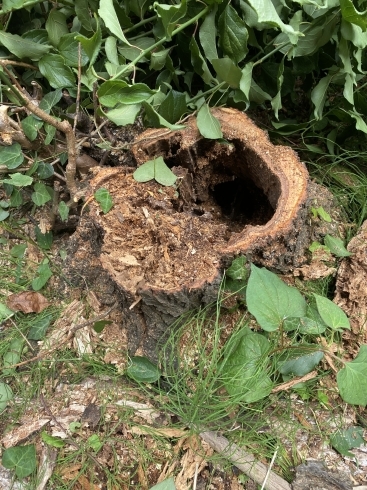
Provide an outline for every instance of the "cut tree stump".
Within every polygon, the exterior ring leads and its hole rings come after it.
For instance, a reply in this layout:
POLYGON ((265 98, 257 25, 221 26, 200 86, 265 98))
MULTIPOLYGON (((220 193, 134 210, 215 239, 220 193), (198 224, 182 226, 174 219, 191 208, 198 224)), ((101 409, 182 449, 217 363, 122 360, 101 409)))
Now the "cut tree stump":
POLYGON ((287 147, 272 145, 265 132, 260 129, 244 114, 234 109, 214 109, 212 114, 220 120, 223 136, 223 141, 204 139, 198 131, 195 117, 189 118, 184 130, 150 129, 141 134, 133 144, 132 151, 138 165, 161 155, 178 178, 176 187, 165 187, 155 182, 139 183, 135 181, 129 168, 95 168, 91 185, 94 192, 101 187, 109 189, 115 206, 105 215, 96 202, 91 202, 89 214, 83 218, 71 241, 73 276, 87 277, 86 282, 95 281, 103 290, 104 302, 113 301, 118 296, 128 335, 130 353, 140 352, 156 359, 158 341, 166 336, 170 325, 184 313, 216 300, 223 271, 237 255, 244 254, 248 260, 276 271, 289 272, 305 263, 305 250, 311 242, 311 235, 309 206, 314 205, 319 193, 318 186, 309 182, 308 172, 294 151, 287 147))

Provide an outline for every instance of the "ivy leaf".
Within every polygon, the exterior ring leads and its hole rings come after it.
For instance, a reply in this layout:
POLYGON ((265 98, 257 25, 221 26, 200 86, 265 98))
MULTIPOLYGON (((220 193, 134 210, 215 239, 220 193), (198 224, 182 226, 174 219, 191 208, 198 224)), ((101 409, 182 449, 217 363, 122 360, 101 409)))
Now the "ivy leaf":
POLYGON ((96 17, 96 30, 94 34, 89 38, 86 37, 80 34, 75 36, 76 40, 81 43, 82 46, 89 59, 89 66, 93 65, 99 53, 102 42, 102 34, 99 22, 98 17, 96 17))
POLYGON ((2 413, 5 409, 9 401, 13 400, 13 393, 9 385, 5 383, 1 382, 0 383, 0 413, 2 413))
POLYGON ((41 433, 41 437, 44 443, 51 447, 60 448, 64 447, 65 443, 60 437, 50 435, 45 431, 44 431, 41 433))
POLYGON ((359 26, 365 32, 367 28, 367 15, 366 11, 362 13, 358 12, 354 6, 352 0, 340 0, 340 4, 342 16, 346 21, 359 26))
POLYGON ((310 348, 314 351, 311 352, 307 351, 305 345, 298 349, 291 350, 286 361, 280 364, 279 372, 285 376, 303 376, 307 374, 313 370, 319 363, 324 356, 324 352, 317 350, 315 352, 315 347, 310 344, 310 348))
POLYGON ((318 120, 322 120, 323 110, 327 98, 327 94, 330 83, 334 76, 333 74, 329 74, 322 78, 314 88, 311 93, 311 99, 315 107, 314 112, 315 118, 318 120))
POLYGON ((80 60, 79 62, 79 46, 78 48, 79 41, 75 37, 75 33, 68 33, 62 36, 58 45, 59 53, 63 56, 65 60, 67 65, 71 67, 78 68, 79 64, 84 67, 88 63, 89 59, 82 45, 80 60))
POLYGON ((367 406, 367 345, 363 344, 360 348, 358 355, 354 360, 345 364, 344 368, 339 371, 337 375, 337 384, 339 389, 340 395, 345 402, 354 405, 367 406))
POLYGON ((0 30, 0 43, 4 46, 13 54, 19 59, 28 58, 32 60, 38 60, 44 55, 49 52, 52 46, 48 45, 45 45, 31 41, 28 39, 24 39, 18 35, 14 35, 3 30, 0 30))
POLYGON ((55 8, 49 12, 46 20, 45 27, 47 31, 49 39, 51 43, 54 47, 58 47, 59 42, 62 36, 69 33, 66 20, 67 20, 65 14, 55 8))
POLYGON ((326 235, 324 239, 324 243, 329 249, 331 253, 338 257, 347 257, 353 254, 347 250, 344 245, 343 241, 339 238, 328 235, 326 235))
POLYGON ((108 80, 102 84, 98 90, 98 97, 101 104, 107 107, 115 107, 119 102, 125 105, 132 104, 137 104, 150 98, 155 92, 149 88, 145 83, 139 83, 132 85, 128 85, 124 80, 108 80))
POLYGON ((32 282, 32 287, 34 291, 37 291, 43 288, 43 287, 47 282, 50 278, 53 275, 48 263, 48 259, 45 259, 38 268, 37 271, 38 275, 32 282))
POLYGON ((27 337, 28 339, 37 341, 42 340, 45 336, 47 330, 52 320, 52 315, 48 315, 46 316, 38 319, 36 318, 33 322, 27 337))
POLYGON ((251 403, 259 400, 269 395, 273 385, 267 373, 267 354, 270 349, 270 342, 263 336, 253 332, 246 327, 237 345, 225 360, 222 366, 222 378, 227 391, 232 396, 241 396, 241 401, 251 403))
POLYGON ((38 246, 43 249, 48 250, 51 248, 53 241, 53 236, 52 231, 47 232, 43 234, 38 226, 35 227, 35 233, 38 246))
POLYGON ((47 179, 53 175, 54 173, 54 169, 52 165, 51 164, 40 161, 39 163, 38 161, 37 175, 38 173, 39 178, 43 179, 47 179))
POLYGON ((248 32, 246 24, 239 16, 236 11, 231 5, 227 5, 227 6, 220 16, 218 21, 219 33, 219 42, 225 54, 236 63, 238 63, 243 60, 248 52, 247 44, 248 38, 248 32))
POLYGON ((136 118, 139 113, 141 109, 141 104, 133 104, 131 105, 119 104, 113 109, 112 109, 106 113, 104 111, 100 111, 109 119, 118 126, 123 126, 134 123, 136 118))
POLYGON ((244 266, 247 262, 247 258, 244 256, 240 256, 233 260, 232 264, 231 265, 226 271, 226 276, 234 280, 246 280, 249 275, 249 270, 244 266))
POLYGON ((43 183, 39 183, 39 182, 34 184, 34 191, 31 196, 32 201, 38 206, 42 206, 43 205, 47 202, 51 200, 51 197, 47 189, 47 186, 43 183))
POLYGON ((149 122, 153 127, 161 127, 163 126, 168 128, 172 130, 176 130, 183 129, 186 127, 184 125, 180 125, 172 124, 170 123, 156 112, 150 104, 143 100, 142 104, 145 110, 146 115, 149 122))
POLYGON ((64 201, 60 201, 58 208, 59 213, 60 217, 63 222, 67 221, 70 209, 64 201))
POLYGON ((5 165, 9 169, 14 169, 18 167, 23 163, 24 159, 22 149, 19 143, 15 143, 10 146, 0 146, 0 158, 1 164, 5 165))
POLYGON ((105 214, 109 212, 113 206, 113 201, 111 196, 108 190, 104 188, 100 188, 95 192, 94 196, 96 200, 100 205, 103 212, 105 214))
POLYGON ((166 186, 173 186, 177 179, 177 176, 171 171, 164 161, 162 157, 157 158, 146 162, 142 165, 135 171, 133 175, 134 179, 138 182, 146 182, 154 179, 160 184, 166 186))
POLYGON ((187 9, 186 0, 181 0, 180 5, 171 5, 154 3, 154 7, 158 15, 162 22, 167 40, 171 40, 172 32, 177 26, 178 21, 184 17, 187 9))
POLYGON ((93 325, 94 330, 98 333, 101 333, 106 325, 113 323, 112 321, 108 320, 102 320, 95 322, 93 325))
POLYGON ((49 81, 50 85, 54 88, 61 88, 74 87, 76 82, 74 73, 69 66, 66 66, 64 58, 60 55, 52 54, 47 54, 40 59, 38 64, 39 70, 44 77, 49 81))
POLYGON ((187 111, 186 98, 184 93, 178 92, 174 90, 171 90, 162 102, 159 109, 159 114, 169 122, 172 123, 176 123, 187 111))
POLYGON ((354 458, 354 454, 349 451, 349 449, 356 448, 364 444, 363 432, 364 432, 362 427, 351 427, 345 430, 339 430, 334 433, 330 436, 330 441, 332 446, 342 455, 347 457, 354 458))
POLYGON ((239 67, 229 58, 223 58, 221 59, 212 59, 212 64, 216 72, 220 79, 226 82, 232 88, 240 88, 240 82, 242 77, 242 73, 239 67))
POLYGON ((222 133, 219 120, 214 116, 212 114, 208 105, 208 104, 204 103, 199 110, 197 116, 197 125, 199 130, 201 134, 204 138, 213 139, 218 139, 223 137, 223 133, 222 133))
POLYGON ((205 17, 203 22, 199 30, 199 39, 205 55, 205 58, 212 62, 213 59, 217 59, 218 57, 216 39, 217 31, 215 19, 216 18, 217 6, 215 6, 205 17))
POLYGON ((322 319, 328 327, 334 330, 350 329, 350 324, 349 320, 346 315, 340 307, 327 298, 314 294, 318 311, 322 319))
POLYGON ((11 368, 8 366, 12 366, 20 361, 20 359, 24 344, 23 338, 15 338, 10 342, 8 350, 5 353, 3 357, 3 367, 2 371, 5 376, 8 376, 14 374, 16 368, 11 368))
POLYGON ((152 383, 156 381, 160 378, 161 374, 157 366, 148 359, 144 357, 139 356, 135 356, 130 359, 130 364, 127 369, 126 374, 133 379, 138 382, 152 383))
POLYGON ((24 175, 20 173, 12 173, 14 174, 10 174, 10 178, 8 179, 3 179, 3 181, 1 182, 12 185, 16 187, 22 187, 31 185, 33 181, 33 178, 27 175, 24 175))
POLYGON ((27 477, 36 470, 36 452, 35 447, 32 443, 31 445, 21 446, 12 447, 4 450, 2 454, 2 464, 5 468, 10 469, 15 469, 15 473, 17 477, 21 479, 27 477))
POLYGON ((129 41, 126 38, 122 30, 113 4, 113 0, 100 0, 100 7, 98 10, 99 15, 103 20, 106 26, 110 31, 115 36, 126 44, 130 45, 129 41))
POLYGON ((212 85, 216 82, 212 75, 204 58, 201 53, 198 45, 194 37, 192 37, 189 46, 191 54, 191 63, 193 67, 195 72, 200 76, 201 76, 204 81, 207 85, 212 85))
POLYGON ((150 488, 150 490, 176 490, 176 485, 175 487, 174 479, 171 477, 157 484, 150 488))
POLYGON ((246 298, 248 309, 252 315, 254 315, 261 328, 267 331, 273 331, 278 329, 285 318, 292 317, 302 317, 306 315, 306 304, 305 300, 299 291, 295 288, 288 286, 277 276, 273 273, 265 269, 260 269, 251 263, 251 273, 247 287, 246 298))

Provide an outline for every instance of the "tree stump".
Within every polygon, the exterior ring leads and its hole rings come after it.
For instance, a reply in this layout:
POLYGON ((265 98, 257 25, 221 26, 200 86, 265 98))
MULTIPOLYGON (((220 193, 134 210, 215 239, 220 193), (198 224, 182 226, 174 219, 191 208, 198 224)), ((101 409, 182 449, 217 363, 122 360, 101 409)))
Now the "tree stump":
POLYGON ((237 255, 244 254, 251 261, 277 271, 286 272, 305 263, 304 251, 310 245, 310 229, 305 225, 310 203, 309 178, 306 168, 290 148, 271 144, 265 132, 261 130, 243 113, 232 109, 214 109, 213 114, 220 120, 224 141, 205 140, 198 131, 195 117, 190 117, 184 130, 150 129, 141 134, 133 144, 132 151, 138 165, 161 155, 178 178, 176 187, 164 187, 154 181, 139 183, 135 181, 129 168, 103 168, 95 171, 91 184, 93 191, 103 187, 108 189, 115 203, 110 212, 104 215, 96 202, 90 203, 90 212, 82 221, 73 239, 74 264, 82 276, 86 258, 93 258, 93 273, 96 280, 104 282, 108 291, 117 290, 128 334, 130 352, 134 353, 140 346, 145 354, 155 359, 159 340, 166 335, 170 325, 185 312, 216 300, 223 271, 237 255))

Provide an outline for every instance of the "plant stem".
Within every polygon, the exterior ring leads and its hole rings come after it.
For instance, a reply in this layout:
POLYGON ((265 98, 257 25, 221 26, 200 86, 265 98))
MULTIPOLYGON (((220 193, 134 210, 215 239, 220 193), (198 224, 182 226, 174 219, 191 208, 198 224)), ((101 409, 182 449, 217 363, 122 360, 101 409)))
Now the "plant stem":
POLYGON ((204 97, 207 95, 209 95, 218 90, 224 86, 227 85, 227 82, 222 82, 210 89, 205 92, 198 94, 187 101, 187 104, 193 103, 194 102, 202 97, 204 97))
POLYGON ((129 28, 123 30, 124 34, 125 34, 134 30, 144 25, 157 19, 157 17, 159 16, 155 15, 151 17, 146 19, 141 20, 140 22, 129 28))
MULTIPOLYGON (((142 51, 139 56, 132 61, 127 65, 126 65, 109 80, 113 80, 119 77, 125 73, 130 71, 130 69, 134 67, 137 63, 149 53, 166 42, 166 41, 170 39, 166 36, 148 48, 142 51)), ((180 32, 190 25, 193 24, 202 17, 210 10, 208 6, 201 11, 201 12, 191 19, 176 29, 172 33, 172 37, 180 32)))

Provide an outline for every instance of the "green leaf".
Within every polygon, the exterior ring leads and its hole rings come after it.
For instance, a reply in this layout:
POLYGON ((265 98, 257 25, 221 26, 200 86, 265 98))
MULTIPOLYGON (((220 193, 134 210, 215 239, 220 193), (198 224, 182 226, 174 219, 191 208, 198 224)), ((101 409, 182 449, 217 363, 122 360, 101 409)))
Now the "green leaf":
POLYGON ((70 67, 66 66, 64 58, 62 56, 54 54, 49 54, 44 56, 40 59, 38 64, 41 74, 49 81, 50 85, 54 88, 61 88, 74 87, 76 83, 75 76, 70 67))
MULTIPOLYGON (((58 46, 59 54, 62 55, 65 61, 68 66, 78 68, 79 64, 79 41, 75 37, 75 33, 70 33, 62 36, 58 46)), ((84 66, 88 64, 89 58, 82 46, 80 58, 80 66, 84 66)))
POLYGON ((143 101, 142 104, 145 110, 145 113, 148 120, 150 124, 154 127, 166 127, 172 130, 176 130, 183 129, 186 127, 184 125, 180 125, 172 124, 170 123, 156 112, 151 105, 145 101, 143 101))
POLYGON ((339 371, 337 375, 337 383, 341 398, 347 403, 354 405, 367 406, 367 345, 363 344, 360 348, 358 355, 354 360, 345 364, 344 368, 339 371))
POLYGON ((52 46, 48 45, 43 45, 23 38, 17 35, 14 35, 4 31, 5 30, 0 30, 0 43, 4 46, 13 54, 20 59, 26 58, 33 60, 38 60, 44 55, 49 52, 52 46))
POLYGON ((175 123, 188 111, 186 103, 186 98, 184 93, 178 92, 172 89, 165 98, 160 105, 159 110, 159 114, 169 122, 173 124, 175 123))
POLYGON ((20 446, 12 447, 4 450, 2 454, 2 464, 5 468, 10 469, 14 469, 17 477, 21 479, 26 477, 35 471, 37 466, 35 445, 31 444, 32 445, 20 446))
POLYGON ((327 298, 314 294, 318 311, 322 319, 328 327, 334 330, 346 329, 350 329, 350 324, 349 320, 346 315, 340 307, 327 298))
POLYGON ((97 434, 92 434, 87 440, 87 442, 88 446, 92 448, 95 452, 98 452, 103 446, 103 444, 97 434))
POLYGON ((7 211, 6 211, 0 207, 0 222, 3 221, 9 217, 10 213, 7 211))
POLYGON ((33 178, 29 176, 21 174, 22 173, 12 173, 14 174, 10 174, 10 179, 3 179, 3 181, 1 182, 18 187, 22 187, 31 185, 33 181, 33 178))
POLYGON ((197 116, 197 126, 199 130, 201 135, 205 138, 212 139, 218 139, 223 137, 223 133, 222 133, 219 120, 213 116, 208 105, 209 104, 204 103, 199 110, 197 116))
POLYGON ((324 239, 324 242, 331 252, 333 254, 338 257, 347 257, 353 254, 347 250, 344 245, 343 241, 339 238, 328 235, 326 235, 324 239))
POLYGON ((303 376, 307 374, 313 370, 319 363, 324 356, 324 352, 317 350, 316 351, 314 345, 309 347, 314 351, 310 352, 308 351, 304 345, 298 349, 290 350, 286 361, 280 365, 279 372, 285 376, 303 376), (305 352, 308 352, 306 355, 305 352))
POLYGON ((70 209, 64 201, 60 201, 59 204, 58 209, 60 217, 63 222, 67 221, 70 209))
POLYGON ((227 5, 227 6, 220 16, 218 21, 219 33, 219 43, 225 54, 236 63, 238 63, 243 60, 248 52, 247 44, 248 38, 248 32, 246 24, 239 16, 236 11, 231 5, 227 5))
POLYGON ((20 244, 13 246, 11 250, 10 251, 11 256, 17 258, 23 258, 26 250, 27 250, 27 244, 20 244))
POLYGON ((75 0, 75 12, 83 28, 84 27, 87 31, 92 31, 92 25, 90 11, 89 7, 88 0, 75 0))
POLYGON ((311 99, 315 107, 314 112, 315 117, 318 121, 322 119, 323 109, 327 98, 327 94, 330 83, 334 76, 333 74, 329 74, 322 78, 314 88, 311 93, 311 99))
POLYGON ((18 167, 23 163, 24 159, 22 149, 19 143, 14 143, 10 146, 0 146, 0 158, 1 164, 6 166, 9 169, 14 169, 18 167))
POLYGON ((8 404, 8 402, 12 400, 13 398, 13 393, 9 385, 5 383, 1 382, 0 383, 0 413, 2 413, 5 409, 8 404))
POLYGON ((249 271, 246 267, 247 259, 245 256, 240 256, 238 257, 232 261, 231 265, 226 271, 226 276, 234 280, 243 280, 247 279, 249 275, 249 271))
POLYGON ((45 184, 43 183, 35 183, 33 187, 34 191, 31 196, 32 201, 38 206, 42 206, 43 205, 47 202, 51 200, 51 197, 49 193, 45 184))
POLYGON ((152 383, 158 380, 161 375, 158 367, 154 364, 148 359, 144 357, 139 356, 135 356, 130 359, 130 364, 126 371, 126 374, 133 379, 138 382, 152 383))
POLYGON ((47 179, 51 177, 54 173, 54 169, 52 165, 41 161, 42 162, 38 162, 37 175, 38 173, 39 178, 43 179, 47 179))
POLYGON ((99 53, 102 42, 102 34, 99 22, 98 17, 96 17, 97 24, 95 33, 89 38, 86 37, 80 34, 75 36, 75 39, 80 42, 83 48, 89 59, 89 66, 92 66, 94 64, 99 53))
POLYGON ((49 39, 51 43, 54 47, 58 47, 60 39, 64 35, 69 33, 66 20, 66 16, 59 10, 53 9, 47 14, 47 19, 45 25, 48 35, 49 39))
POLYGON ((160 184, 166 186, 172 186, 177 181, 177 177, 169 168, 165 163, 162 157, 157 158, 146 162, 142 165, 135 171, 133 175, 134 179, 138 182, 146 182, 154 179, 160 184))
POLYGON ((331 223, 332 221, 331 216, 325 211, 323 207, 321 207, 321 206, 317 208, 311 207, 311 210, 315 218, 316 217, 318 216, 326 222, 331 223))
POLYGON ((251 62, 248 62, 242 70, 241 73, 240 86, 239 84, 240 89, 243 93, 245 96, 248 101, 249 99, 249 95, 251 87, 252 81, 252 77, 253 65, 255 65, 251 62))
POLYGON ((10 200, 10 206, 12 207, 16 207, 20 206, 23 202, 23 198, 21 193, 19 189, 14 188, 11 195, 10 200))
POLYGON ((122 30, 114 7, 113 0, 100 0, 100 8, 98 9, 98 13, 111 33, 126 44, 130 45, 124 34, 122 30))
POLYGON ((115 107, 119 103, 126 105, 131 104, 137 104, 150 98, 155 92, 149 88, 146 84, 138 83, 130 86, 125 82, 121 80, 110 80, 103 83, 98 90, 98 97, 101 104, 107 107, 115 107))
POLYGON ((199 30, 199 39, 205 55, 205 58, 212 62, 213 59, 217 59, 218 57, 216 39, 217 32, 215 19, 217 10, 217 6, 215 6, 205 17, 203 22, 199 30))
POLYGON ((226 82, 232 88, 240 88, 240 82, 242 77, 242 73, 239 67, 229 58, 223 58, 221 59, 212 59, 212 64, 218 76, 221 80, 226 82))
POLYGON ((351 427, 345 430, 339 430, 334 433, 330 436, 330 442, 332 446, 337 451, 344 456, 354 458, 354 454, 349 451, 349 449, 356 448, 364 444, 365 442, 363 435, 364 435, 364 431, 362 427, 351 427))
POLYGON ((43 234, 38 226, 36 226, 35 229, 36 240, 39 247, 45 250, 49 250, 51 248, 53 241, 53 236, 52 231, 49 231, 43 234))
POLYGON ((111 110, 106 113, 102 111, 106 116, 109 119, 115 124, 119 126, 123 126, 134 123, 136 118, 139 113, 141 109, 141 104, 130 105, 120 104, 115 107, 115 108, 111 110))
POLYGON ((193 67, 195 72, 200 76, 201 76, 204 81, 207 85, 212 85, 216 82, 210 71, 206 62, 200 51, 199 47, 194 37, 192 37, 189 46, 190 51, 191 55, 191 63, 193 67))
POLYGON ((111 209, 113 206, 113 201, 111 196, 108 190, 104 188, 99 188, 94 194, 95 200, 99 203, 102 210, 104 214, 108 213, 111 209))
POLYGON ((246 327, 243 331, 240 339, 236 346, 225 360, 222 366, 222 378, 227 391, 232 396, 241 396, 241 402, 252 403, 268 396, 271 391, 273 385, 267 373, 267 367, 268 361, 267 354, 270 349, 270 342, 263 336, 253 332, 246 327))
POLYGON ((187 9, 186 0, 181 0, 179 5, 171 5, 154 3, 154 8, 162 22, 167 40, 170 40, 172 35, 173 30, 177 27, 178 21, 184 17, 187 9))
POLYGON ((261 328, 267 331, 273 331, 278 329, 284 320, 289 317, 302 317, 306 315, 306 303, 303 297, 297 289, 286 285, 280 278, 273 273, 265 269, 260 269, 251 263, 251 273, 248 284, 246 294, 246 299, 249 312, 254 315, 261 328))
POLYGON ((93 325, 94 330, 98 333, 101 333, 106 325, 113 323, 112 321, 108 320, 102 320, 95 322, 93 325))
POLYGON ((157 484, 150 488, 150 490, 176 490, 176 485, 175 487, 174 479, 171 477, 157 484))
POLYGON ((27 337, 28 339, 38 341, 44 339, 47 330, 52 320, 52 315, 49 315, 42 318, 36 319, 33 322, 27 337))
POLYGON ((352 0, 340 0, 340 4, 342 16, 344 20, 351 23, 359 26, 365 32, 367 28, 367 13, 366 11, 362 13, 358 12, 354 6, 352 0))
POLYGON ((43 121, 39 119, 32 115, 30 115, 26 117, 21 121, 21 125, 25 135, 30 141, 34 141, 37 137, 38 134, 38 130, 44 125, 43 121))
POLYGON ((2 3, 2 11, 4 12, 8 12, 12 10, 15 10, 23 8, 24 4, 28 1, 26 0, 4 0, 2 3))
POLYGON ((153 52, 151 53, 150 64, 149 69, 152 70, 159 71, 163 69, 166 63, 167 57, 172 48, 168 48, 162 50, 153 52))
POLYGON ((286 33, 290 40, 292 44, 296 44, 301 34, 300 32, 294 30, 292 26, 284 24, 278 14, 272 1, 273 0, 249 0, 248 2, 257 14, 258 20, 257 18, 258 23, 267 24, 272 27, 276 27, 281 28, 282 32, 286 33))
POLYGON ((49 434, 45 431, 42 431, 41 436, 43 442, 49 446, 57 448, 61 448, 64 447, 65 443, 60 437, 53 436, 49 434))
POLYGON ((38 291, 43 288, 44 284, 45 285, 52 275, 52 272, 48 264, 48 260, 46 258, 41 265, 37 268, 38 275, 32 282, 32 287, 34 291, 38 291))
POLYGON ((283 323, 283 328, 285 332, 293 331, 297 330, 298 333, 312 335, 317 335, 322 333, 326 330, 326 326, 321 319, 321 323, 314 320, 307 317, 290 317, 285 319, 283 323))
POLYGON ((2 369, 3 374, 7 376, 12 374, 15 372, 15 368, 9 368, 9 366, 12 366, 20 361, 20 359, 24 344, 23 338, 15 338, 10 342, 8 350, 5 353, 3 357, 3 371, 2 369))

